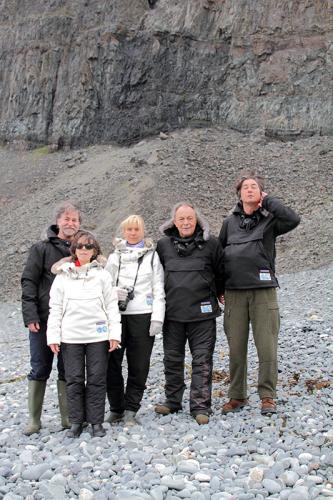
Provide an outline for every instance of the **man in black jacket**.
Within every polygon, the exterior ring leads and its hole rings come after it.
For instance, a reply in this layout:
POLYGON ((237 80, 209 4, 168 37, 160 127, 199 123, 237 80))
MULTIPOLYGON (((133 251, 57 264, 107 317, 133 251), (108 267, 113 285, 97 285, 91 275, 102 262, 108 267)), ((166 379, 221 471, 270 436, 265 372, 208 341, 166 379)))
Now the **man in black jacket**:
MULTIPOLYGON (((69 202, 64 202, 58 208, 56 214, 56 224, 50 226, 47 232, 47 238, 32 245, 21 279, 22 291, 22 309, 24 324, 28 327, 29 331, 31 370, 28 376, 28 403, 30 420, 24 434, 29 435, 39 432, 41 425, 40 421, 47 379, 49 378, 52 369, 53 353, 47 345, 46 337, 47 321, 49 313, 49 292, 55 276, 51 273, 51 266, 61 258, 71 255, 69 250, 71 240, 80 227, 81 217, 79 209, 69 202)), ((64 366, 60 351, 57 362, 58 372, 58 381, 57 385, 62 427, 69 428, 66 399, 64 366)))
POLYGON ((190 395, 190 410, 192 415, 200 425, 208 423, 211 410, 211 398, 213 355, 216 338, 216 317, 221 314, 217 296, 223 293, 223 251, 217 239, 210 236, 208 224, 192 205, 180 202, 173 210, 171 219, 160 228, 165 235, 157 244, 157 251, 165 272, 166 311, 163 332, 166 401, 156 406, 154 411, 164 415, 179 411, 182 407, 182 399, 185 387, 184 373, 185 346, 188 339, 192 359, 192 375, 190 395))
POLYGON ((224 326, 229 346, 230 358, 230 377, 229 400, 223 407, 223 414, 238 411, 247 404, 247 348, 249 332, 249 323, 251 323, 259 361, 258 391, 261 402, 261 414, 270 415, 276 412, 277 361, 278 332, 280 323, 276 289, 278 284, 275 274, 275 238, 292 230, 299 224, 300 218, 292 209, 285 206, 276 198, 268 195, 264 192, 263 179, 255 174, 250 173, 241 177, 236 186, 239 201, 230 216, 224 221, 219 238, 224 251, 225 261, 225 297, 224 326))

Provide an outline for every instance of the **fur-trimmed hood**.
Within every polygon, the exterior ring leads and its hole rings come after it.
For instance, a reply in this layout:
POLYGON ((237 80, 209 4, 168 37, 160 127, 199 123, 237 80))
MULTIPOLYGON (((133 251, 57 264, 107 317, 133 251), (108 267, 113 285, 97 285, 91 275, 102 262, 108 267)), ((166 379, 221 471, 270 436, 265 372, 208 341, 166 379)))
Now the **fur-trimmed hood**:
POLYGON ((113 243, 114 252, 118 254, 123 253, 128 253, 128 254, 132 253, 136 255, 136 258, 140 257, 141 255, 145 255, 148 251, 152 251, 155 250, 155 246, 153 240, 149 238, 144 239, 144 247, 142 248, 131 247, 127 246, 127 242, 125 239, 119 238, 114 238, 113 243))
MULTIPOLYGON (((198 226, 202 229, 203 233, 203 239, 204 241, 208 241, 210 237, 210 231, 209 224, 206 218, 200 214, 197 213, 197 226, 198 226)), ((174 223, 173 218, 171 218, 161 225, 159 229, 161 233, 165 235, 170 237, 177 229, 174 223)))
POLYGON ((105 268, 107 260, 104 256, 100 255, 93 261, 85 265, 78 267, 76 267, 72 257, 66 257, 56 262, 51 268, 51 272, 54 274, 68 273, 72 273, 81 274, 82 272, 86 272, 90 269, 97 268, 105 268))

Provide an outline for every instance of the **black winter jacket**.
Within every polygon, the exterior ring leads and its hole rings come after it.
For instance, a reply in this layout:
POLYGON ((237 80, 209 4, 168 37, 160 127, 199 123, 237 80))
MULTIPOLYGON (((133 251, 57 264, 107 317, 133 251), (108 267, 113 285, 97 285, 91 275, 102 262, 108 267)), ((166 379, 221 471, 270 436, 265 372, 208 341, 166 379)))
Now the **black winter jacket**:
POLYGON ((61 239, 57 237, 58 229, 56 225, 51 225, 47 232, 47 239, 38 242, 31 247, 27 261, 21 277, 22 293, 22 311, 24 323, 26 326, 30 323, 41 322, 46 322, 49 314, 49 294, 52 283, 55 277, 51 272, 51 266, 62 258, 70 255, 70 242, 61 239))
POLYGON ((296 227, 300 223, 300 218, 292 209, 285 206, 276 198, 267 195, 263 200, 262 207, 253 214, 256 221, 253 228, 247 229, 241 226, 241 218, 244 214, 241 202, 237 204, 232 214, 225 219, 219 237, 221 244, 224 249, 225 273, 225 289, 247 289, 277 287, 278 283, 275 274, 275 241, 277 236, 288 232, 296 227))
POLYGON ((217 298, 223 291, 223 251, 217 239, 213 237, 203 236, 201 228, 197 226, 195 240, 186 248, 189 239, 181 239, 177 229, 173 226, 165 231, 166 236, 160 239, 157 244, 157 251, 164 269, 165 275, 166 310, 165 319, 182 322, 192 322, 215 318, 220 315, 220 309, 217 298))

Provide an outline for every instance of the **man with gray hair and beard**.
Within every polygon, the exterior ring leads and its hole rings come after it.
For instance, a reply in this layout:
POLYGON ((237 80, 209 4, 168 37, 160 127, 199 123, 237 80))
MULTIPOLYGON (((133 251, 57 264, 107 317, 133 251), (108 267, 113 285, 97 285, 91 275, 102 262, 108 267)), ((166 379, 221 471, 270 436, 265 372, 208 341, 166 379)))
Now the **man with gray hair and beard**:
POLYGON ((157 251, 165 272, 166 311, 163 332, 165 383, 166 401, 155 406, 156 413, 165 415, 182 410, 182 399, 185 388, 184 375, 185 346, 188 341, 192 357, 192 371, 190 395, 190 412, 199 425, 208 423, 211 412, 211 399, 213 356, 216 338, 216 318, 221 314, 217 297, 223 293, 223 251, 217 239, 210 235, 208 223, 193 205, 181 202, 172 209, 172 218, 160 227, 165 236, 158 241, 157 251))
MULTIPOLYGON (((28 391, 29 423, 24 433, 28 435, 38 433, 41 427, 41 416, 46 384, 52 369, 53 353, 47 344, 46 335, 47 321, 49 313, 49 294, 52 283, 55 277, 51 272, 52 265, 61 259, 70 255, 70 245, 72 239, 80 227, 81 217, 79 209, 70 202, 62 202, 56 210, 55 219, 56 223, 48 228, 46 238, 32 245, 21 279, 22 291, 22 309, 24 324, 28 327, 29 331, 31 371, 28 375, 28 391)), ((57 387, 62 426, 66 428, 70 427, 68 417, 65 384, 65 377, 62 356, 60 351, 57 361, 58 375, 57 387)))

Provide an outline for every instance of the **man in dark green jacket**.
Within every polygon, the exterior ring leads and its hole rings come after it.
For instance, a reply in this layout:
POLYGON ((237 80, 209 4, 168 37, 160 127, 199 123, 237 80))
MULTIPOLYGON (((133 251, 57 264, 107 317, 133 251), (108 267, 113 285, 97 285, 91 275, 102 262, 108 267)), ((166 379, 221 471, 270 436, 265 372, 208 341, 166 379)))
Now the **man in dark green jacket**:
POLYGON ((171 219, 160 228, 165 236, 158 241, 157 249, 165 274, 166 312, 163 333, 166 402, 155 407, 156 412, 165 415, 182 409, 182 399, 185 387, 184 373, 185 346, 188 341, 192 357, 192 375, 190 395, 190 410, 192 415, 200 425, 208 423, 211 410, 212 360, 216 337, 216 317, 221 315, 217 297, 223 292, 223 252, 218 240, 210 235, 207 222, 191 204, 181 203, 174 207, 171 219))
POLYGON ((230 378, 229 401, 223 407, 223 413, 238 411, 247 404, 247 348, 249 332, 249 324, 251 323, 259 360, 258 390, 261 401, 261 413, 269 415, 276 412, 277 361, 277 351, 279 324, 280 323, 276 289, 278 283, 275 273, 275 243, 276 237, 292 230, 299 224, 300 218, 292 209, 287 207, 280 201, 264 192, 263 179, 253 173, 242 176, 236 186, 239 201, 230 216, 224 221, 219 238, 224 251, 225 265, 225 295, 224 326, 229 346, 230 356, 230 378))

